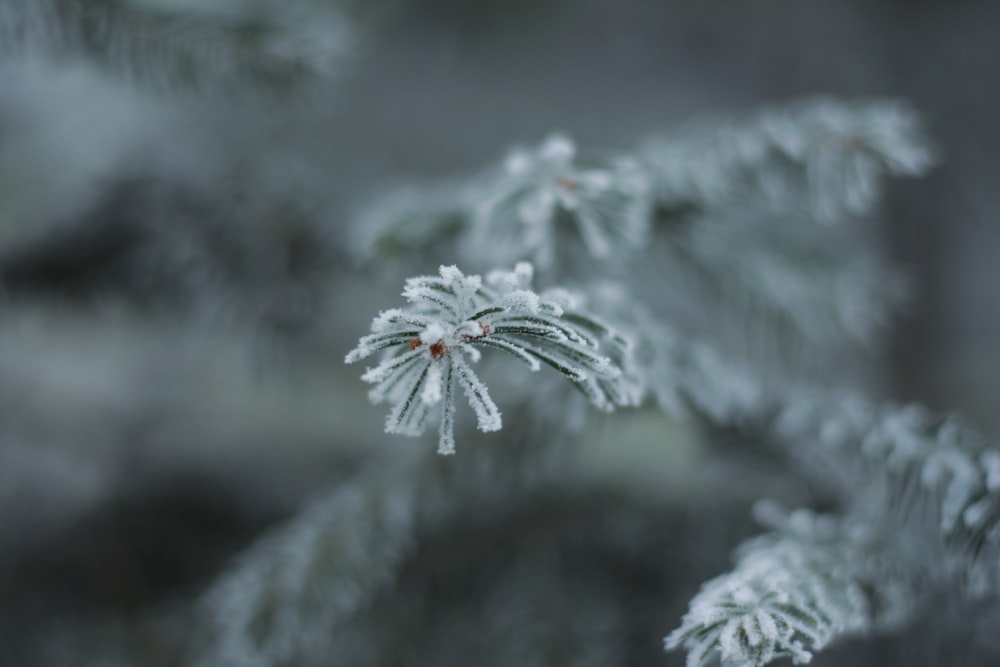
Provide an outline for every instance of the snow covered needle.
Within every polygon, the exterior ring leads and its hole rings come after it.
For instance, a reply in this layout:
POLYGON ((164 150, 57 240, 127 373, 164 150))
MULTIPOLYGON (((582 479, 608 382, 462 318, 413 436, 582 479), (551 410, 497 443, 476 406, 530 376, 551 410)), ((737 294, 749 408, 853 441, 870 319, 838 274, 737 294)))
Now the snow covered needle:
POLYGON ((574 224, 589 254, 596 259, 606 260, 618 250, 639 247, 647 238, 650 200, 647 178, 634 161, 620 159, 599 165, 581 165, 576 160, 576 146, 572 140, 561 134, 552 134, 537 149, 517 148, 508 155, 500 174, 487 184, 475 210, 468 238, 470 252, 488 247, 492 257, 507 261, 528 257, 544 270, 555 261, 557 222, 566 219, 574 224))
POLYGON ((537 371, 544 362, 580 386, 591 402, 606 411, 623 402, 617 392, 608 390, 608 380, 620 376, 621 371, 598 352, 599 340, 592 332, 602 327, 581 313, 566 314, 561 303, 529 290, 534 268, 528 263, 519 263, 513 272, 492 272, 484 282, 479 275, 466 276, 455 266, 440 266, 440 275, 408 278, 403 294, 410 303, 409 307, 384 311, 372 321, 372 334, 364 336, 344 360, 350 364, 384 350, 380 364, 366 370, 361 379, 374 385, 368 396, 375 403, 391 403, 385 431, 405 435, 422 435, 438 412, 440 429, 438 453, 454 453, 455 394, 460 387, 476 414, 480 431, 489 432, 501 429, 501 413, 469 363, 480 360, 480 348, 493 348, 509 353, 537 371))

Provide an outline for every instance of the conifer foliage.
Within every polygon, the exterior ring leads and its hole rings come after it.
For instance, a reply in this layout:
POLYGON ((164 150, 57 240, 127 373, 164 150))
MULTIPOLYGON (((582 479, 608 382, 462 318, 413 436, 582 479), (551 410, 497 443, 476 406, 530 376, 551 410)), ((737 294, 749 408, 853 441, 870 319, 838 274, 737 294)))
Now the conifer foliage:
MULTIPOLYGON (((481 664, 461 653, 472 623, 455 601, 485 590, 497 612, 481 625, 507 640, 518 665, 625 664, 637 629, 604 608, 634 604, 609 582, 636 564, 675 576, 640 550, 653 542, 645 504, 680 514, 711 501, 752 512, 765 532, 736 547, 733 564, 700 573, 706 581, 668 627, 654 631, 653 651, 685 652, 688 667, 760 667, 782 659, 804 664, 831 646, 865 635, 901 631, 940 593, 971 601, 1000 596, 1000 452, 957 418, 870 398, 866 372, 886 324, 914 291, 903 272, 877 253, 871 227, 886 178, 921 177, 937 158, 916 111, 898 100, 819 97, 699 122, 646 137, 620 150, 585 147, 561 129, 510 148, 482 169, 437 183, 385 191, 347 216, 332 215, 317 188, 290 189, 256 173, 243 152, 226 167, 207 167, 187 204, 182 185, 145 197, 145 181, 128 181, 115 205, 101 205, 58 244, 61 228, 0 258, 5 305, 36 291, 86 283, 92 306, 133 290, 124 311, 148 300, 176 318, 191 317, 190 329, 250 330, 248 347, 319 349, 352 381, 327 392, 363 396, 350 365, 361 365, 370 403, 387 407, 383 437, 375 424, 357 439, 384 447, 375 454, 351 452, 344 477, 242 551, 192 604, 179 603, 135 635, 154 635, 165 626, 181 663, 207 667, 278 667, 284 665, 481 664), (695 455, 678 474, 692 484, 666 499, 641 497, 630 477, 597 483, 569 453, 593 440, 624 461, 630 438, 663 450, 676 445, 668 429, 682 424, 695 455), (614 638, 579 662, 588 642, 556 647, 546 619, 527 618, 520 601, 552 596, 539 572, 593 579, 556 604, 574 638, 596 632, 614 638), (235 216, 211 178, 227 169, 242 176, 239 199, 267 214, 235 216), (537 537, 566 528, 570 545, 601 543, 583 559, 537 537), (374 273, 403 282, 403 305, 391 306, 374 273), (747 469, 720 481, 716 476, 730 456, 747 469), (657 426, 614 439, 629 421, 657 426), (543 543, 521 561, 512 544, 543 543), (364 283, 362 305, 350 290, 364 283), (323 229, 346 216, 345 229, 323 229), (436 450, 421 438, 436 432, 436 450)), ((27 68, 82 60, 99 76, 139 84, 134 91, 165 107, 171 91, 279 90, 337 71, 356 53, 352 3, 328 1, 0 0, 0 55, 27 68)), ((31 446, 0 449, 0 493, 24 470, 61 481, 77 475, 76 463, 32 460, 31 446)), ((86 665, 138 664, 116 640, 118 658, 87 656, 86 665)), ((51 365, 48 385, 73 384, 74 372, 51 365)), ((669 478, 660 458, 648 457, 641 474, 669 478)), ((53 641, 67 654, 91 645, 88 625, 78 643, 53 641)), ((0 119, 32 115, 0 99, 0 119)), ((162 416, 130 420, 126 438, 162 416)), ((105 175, 89 173, 74 192, 86 192, 105 175)), ((4 370, 24 364, 0 346, 4 370)), ((682 542, 665 525, 656 539, 682 542)), ((169 412, 184 400, 168 388, 169 412)), ((0 177, 12 171, 0 151, 0 177)), ((173 377, 161 364, 153 376, 173 377)))
POLYGON ((361 339, 358 346, 345 357, 349 364, 387 349, 391 351, 377 366, 368 369, 361 378, 375 385, 368 394, 373 403, 392 403, 386 423, 386 432, 420 436, 426 428, 436 407, 439 417, 439 454, 455 453, 455 402, 460 388, 475 412, 479 430, 486 432, 500 430, 502 423, 500 411, 470 364, 481 360, 480 348, 491 348, 508 353, 538 372, 544 362, 580 387, 594 405, 605 410, 631 402, 628 393, 619 389, 615 381, 623 372, 599 353, 600 342, 590 331, 601 327, 595 321, 580 313, 568 314, 558 301, 529 290, 533 272, 530 264, 520 263, 513 272, 492 272, 485 281, 478 275, 466 276, 455 266, 441 266, 439 276, 425 276, 409 279, 403 292, 411 307, 384 311, 372 323, 372 334, 361 339))
POLYGON ((836 360, 846 346, 865 345, 906 291, 894 270, 870 255, 857 266, 847 254, 854 233, 803 232, 801 223, 828 224, 873 213, 882 175, 921 175, 934 159, 913 112, 901 104, 879 100, 853 103, 816 99, 645 141, 636 152, 606 160, 598 170, 576 165, 576 147, 565 135, 554 134, 536 150, 514 149, 500 169, 420 199, 410 191, 405 208, 373 208, 365 217, 359 257, 365 261, 387 248, 443 242, 474 261, 486 259, 469 248, 494 248, 505 259, 536 259, 548 273, 573 280, 574 301, 591 309, 587 318, 568 318, 564 307, 524 289, 531 268, 521 263, 514 273, 468 278, 453 267, 442 267, 440 277, 411 278, 404 293, 412 309, 384 311, 347 361, 394 349, 362 378, 375 384, 372 401, 392 403, 386 431, 415 435, 424 430, 430 408, 443 400, 439 452, 454 452, 452 383, 464 387, 483 431, 500 428, 499 412, 461 354, 478 361, 478 346, 504 349, 535 369, 542 360, 581 385, 597 407, 655 404, 673 415, 695 415, 718 428, 756 427, 808 477, 823 467, 817 482, 841 498, 843 514, 819 515, 807 509, 787 511, 767 501, 758 505, 758 518, 773 531, 742 546, 736 568, 706 583, 664 646, 688 651, 688 667, 704 667, 719 655, 724 667, 758 667, 784 657, 801 664, 839 638, 901 627, 928 599, 923 583, 971 576, 977 594, 991 589, 993 532, 992 477, 977 468, 996 457, 958 429, 940 429, 905 410, 867 406, 859 391, 825 387, 822 378, 794 372, 775 384, 773 372, 761 367, 751 345, 736 346, 702 327, 706 311, 739 308, 761 323, 778 316, 785 333, 820 356, 836 360), (634 267, 663 261, 680 284, 667 284, 647 302, 652 313, 630 301, 629 289, 642 291, 636 282, 602 283, 557 259, 575 233, 590 256, 588 271, 619 275, 623 257, 634 267), (937 504, 944 534, 930 530, 913 508, 937 504), (929 562, 912 558, 915 544, 938 555, 929 562), (953 538, 960 515, 975 537, 953 538), (585 336, 572 322, 606 333, 603 341, 585 336), (710 300, 701 296, 698 283, 713 285, 710 300), (663 254, 658 258, 643 253, 643 243, 663 254), (799 230, 785 225, 799 217, 799 230))

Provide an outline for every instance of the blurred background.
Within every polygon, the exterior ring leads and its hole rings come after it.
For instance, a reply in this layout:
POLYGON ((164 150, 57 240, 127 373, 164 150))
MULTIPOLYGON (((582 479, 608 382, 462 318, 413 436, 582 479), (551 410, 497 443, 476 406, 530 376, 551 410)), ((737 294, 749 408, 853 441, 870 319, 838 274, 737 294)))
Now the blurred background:
MULTIPOLYGON (((25 48, 13 32, 0 35, 0 181, 0 507, 0 665, 25 665, 40 623, 182 600, 200 589, 264 528, 291 514, 305 497, 348 475, 370 448, 416 446, 416 442, 384 443, 382 410, 368 405, 355 368, 342 368, 343 355, 366 329, 373 310, 398 293, 399 276, 360 280, 342 250, 347 226, 359 209, 390 187, 475 173, 514 143, 539 141, 552 130, 568 131, 588 151, 626 149, 642 136, 717 110, 741 110, 822 93, 845 98, 881 96, 905 99, 924 115, 942 162, 924 179, 891 183, 877 232, 886 253, 910 272, 918 288, 912 306, 891 328, 879 373, 887 395, 961 413, 994 439, 1000 432, 1000 225, 995 217, 1000 204, 1000 124, 996 86, 1000 3, 918 0, 818 0, 809 4, 579 0, 386 1, 353 7, 338 71, 299 85, 196 86, 145 85, 141 66, 133 79, 73 51, 25 48)), ((169 6, 168 0, 145 0, 134 5, 169 6)))

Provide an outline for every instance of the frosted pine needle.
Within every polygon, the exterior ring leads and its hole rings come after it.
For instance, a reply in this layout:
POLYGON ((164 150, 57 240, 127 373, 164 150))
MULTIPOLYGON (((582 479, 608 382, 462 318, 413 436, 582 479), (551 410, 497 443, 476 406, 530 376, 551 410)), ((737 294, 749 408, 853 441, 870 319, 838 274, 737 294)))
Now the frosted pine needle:
POLYGON ((760 667, 785 656, 797 664, 808 663, 815 652, 841 636, 865 633, 879 627, 890 627, 904 619, 913 607, 912 586, 901 580, 899 573, 889 571, 879 559, 878 531, 868 530, 863 522, 799 510, 790 513, 774 503, 760 502, 757 508, 758 519, 773 524, 777 532, 754 539, 742 546, 737 568, 706 583, 692 601, 680 627, 664 640, 668 651, 682 647, 688 649, 687 667, 704 667, 717 652, 724 667, 760 667))
POLYGON ((463 393, 475 413, 480 431, 498 431, 502 425, 501 413, 472 366, 481 358, 481 348, 501 350, 519 359, 535 372, 545 363, 579 385, 593 404, 602 409, 634 403, 627 392, 618 391, 614 379, 621 376, 621 370, 599 351, 599 337, 593 333, 606 327, 580 312, 567 313, 557 299, 541 296, 530 289, 533 273, 531 264, 520 263, 513 272, 492 272, 485 281, 478 275, 465 276, 456 266, 441 266, 439 276, 422 276, 408 279, 403 293, 410 306, 381 312, 373 321, 372 329, 346 357, 346 363, 353 363, 382 351, 382 361, 362 374, 362 379, 374 385, 368 395, 375 404, 390 403, 386 432, 414 436, 424 433, 435 420, 439 423, 439 454, 455 452, 454 419, 456 394, 463 393))
POLYGON ((485 186, 472 218, 472 225, 468 239, 470 249, 489 248, 491 255, 509 261, 528 257, 542 268, 547 268, 554 262, 557 243, 557 223, 565 219, 574 225, 589 255, 596 259, 608 259, 620 250, 638 246, 646 239, 649 221, 649 200, 646 176, 633 161, 621 160, 606 165, 584 166, 575 162, 576 147, 572 140, 562 134, 552 134, 536 149, 517 148, 509 154, 498 176, 485 186))

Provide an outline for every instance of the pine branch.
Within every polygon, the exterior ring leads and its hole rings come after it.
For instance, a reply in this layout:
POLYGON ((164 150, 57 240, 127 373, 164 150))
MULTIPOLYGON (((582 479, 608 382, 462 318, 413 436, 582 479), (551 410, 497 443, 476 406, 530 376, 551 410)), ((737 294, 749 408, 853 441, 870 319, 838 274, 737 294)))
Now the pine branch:
POLYGON ((647 237, 650 213, 646 176, 635 161, 626 157, 591 164, 578 161, 574 142, 563 134, 552 134, 536 148, 515 147, 501 163, 468 180, 419 193, 411 189, 396 191, 361 214, 354 225, 354 248, 360 260, 370 259, 374 250, 404 247, 430 248, 443 240, 452 241, 462 256, 479 265, 507 264, 522 260, 532 261, 540 270, 554 269, 566 258, 566 244, 577 244, 590 260, 608 260, 639 248, 647 237))
POLYGON ((933 164, 933 154, 915 113, 904 105, 882 99, 845 103, 819 98, 761 111, 745 119, 686 128, 645 142, 632 154, 594 165, 579 163, 574 142, 563 134, 552 134, 536 149, 514 148, 501 165, 465 182, 429 191, 424 197, 411 190, 399 191, 358 218, 359 254, 369 256, 372 248, 410 243, 423 247, 458 229, 457 240, 467 257, 483 260, 483 250, 489 248, 489 261, 503 263, 526 259, 545 269, 552 267, 559 246, 567 240, 560 232, 564 220, 570 221, 591 258, 604 260, 644 244, 656 218, 752 208, 789 214, 802 213, 826 222, 869 212, 876 203, 884 176, 919 176, 933 164))
MULTIPOLYGON (((979 596, 1000 592, 1000 450, 988 445, 980 436, 953 416, 938 416, 919 406, 881 405, 859 398, 831 392, 814 391, 791 400, 776 420, 775 429, 806 474, 816 473, 822 465, 824 482, 835 485, 847 501, 850 512, 868 521, 896 527, 907 550, 920 554, 915 565, 929 580, 959 582, 968 595, 979 596)), ((897 553, 896 557, 903 561, 907 554, 897 553)))
POLYGON ((620 271, 622 257, 661 275, 665 284, 663 301, 681 309, 679 315, 700 331, 718 330, 719 315, 739 318, 721 329, 751 326, 761 332, 751 343, 780 337, 784 349, 832 352, 873 342, 887 315, 900 307, 910 293, 905 278, 867 251, 858 229, 798 225, 802 217, 831 220, 870 212, 886 175, 913 176, 926 171, 933 157, 914 113, 900 104, 883 100, 840 103, 818 98, 763 111, 744 120, 683 130, 646 143, 631 154, 593 165, 578 161, 574 142, 562 135, 553 135, 535 149, 514 148, 503 164, 466 181, 435 188, 399 191, 359 217, 354 232, 356 255, 368 262, 378 253, 402 247, 438 253, 443 247, 476 265, 529 259, 541 269, 575 277, 591 276, 597 259, 610 271, 620 271), (678 211, 689 218, 684 225, 675 224, 678 211))
POLYGON ((934 156, 915 113, 906 106, 885 99, 844 103, 820 98, 759 111, 744 118, 700 123, 643 143, 638 152, 650 181, 657 211, 653 223, 663 280, 688 288, 677 297, 694 317, 703 317, 706 299, 715 307, 706 319, 717 322, 717 311, 737 318, 733 326, 765 333, 760 340, 782 339, 784 348, 801 348, 813 359, 817 352, 855 344, 871 345, 887 317, 905 303, 911 290, 905 277, 870 252, 853 228, 803 227, 802 218, 829 223, 872 212, 886 176, 917 176, 929 169, 934 156))
POLYGON ((664 639, 667 650, 683 647, 688 650, 687 667, 706 666, 714 653, 720 653, 723 667, 759 667, 782 657, 790 657, 796 664, 809 662, 814 654, 836 638, 898 623, 908 615, 913 603, 911 586, 901 586, 899 580, 883 571, 878 556, 881 552, 879 533, 852 521, 816 515, 803 510, 788 514, 773 504, 761 504, 757 511, 778 530, 742 546, 736 569, 706 583, 692 601, 680 627, 664 639))
POLYGON ((639 150, 648 166, 657 208, 666 213, 703 212, 728 206, 762 206, 769 210, 802 211, 821 221, 829 222, 870 212, 878 198, 883 176, 915 176, 925 173, 935 160, 916 113, 901 103, 881 99, 845 103, 823 97, 759 111, 744 118, 697 125, 645 142, 639 150))
POLYGON ((368 395, 374 403, 391 403, 385 431, 406 435, 421 435, 434 420, 433 411, 438 411, 440 454, 454 453, 454 398, 461 389, 476 414, 479 429, 487 433, 502 428, 501 413, 469 362, 479 362, 482 348, 504 351, 536 371, 546 364, 579 386, 597 408, 608 410, 633 403, 634 394, 618 384, 623 373, 601 352, 599 339, 588 331, 601 327, 584 313, 576 312, 569 319, 561 303, 530 291, 533 270, 530 264, 520 263, 513 272, 492 272, 485 281, 478 275, 466 276, 454 266, 441 266, 439 276, 424 276, 408 279, 403 294, 411 304, 408 308, 383 311, 372 323, 372 334, 364 336, 344 360, 350 364, 384 351, 382 362, 363 373, 362 379, 374 385, 368 395))
POLYGON ((605 165, 586 165, 576 162, 576 144, 563 134, 552 134, 535 149, 519 147, 512 150, 490 179, 482 179, 481 194, 477 199, 464 249, 475 257, 487 248, 492 261, 511 262, 526 258, 545 270, 551 268, 556 259, 561 221, 565 219, 575 226, 577 234, 592 259, 606 260, 626 249, 636 249, 646 240, 649 221, 649 203, 646 176, 632 160, 620 159, 605 165))
POLYGON ((630 388, 639 403, 651 401, 670 416, 682 418, 699 415, 717 424, 728 424, 771 412, 779 393, 765 379, 735 359, 728 357, 708 341, 681 332, 668 321, 654 316, 630 297, 627 287, 616 283, 600 283, 583 292, 574 293, 573 298, 577 306, 614 322, 620 344, 607 346, 614 362, 624 370, 622 378, 631 382, 630 388))
POLYGON ((908 621, 937 590, 958 590, 972 599, 998 593, 1000 585, 1000 451, 986 447, 983 441, 953 418, 939 418, 916 406, 879 405, 857 398, 822 390, 792 395, 775 420, 774 429, 805 474, 841 493, 846 511, 841 518, 817 518, 804 511, 774 520, 775 511, 763 508, 779 532, 748 544, 736 570, 708 583, 694 599, 681 627, 667 638, 667 649, 686 647, 689 667, 703 665, 713 651, 721 652, 724 666, 762 665, 784 655, 805 663, 814 652, 841 636, 867 634, 908 621))

